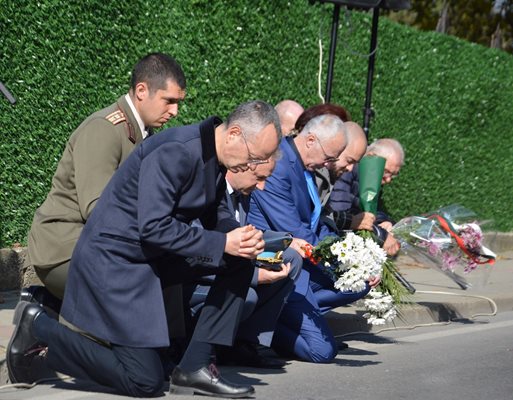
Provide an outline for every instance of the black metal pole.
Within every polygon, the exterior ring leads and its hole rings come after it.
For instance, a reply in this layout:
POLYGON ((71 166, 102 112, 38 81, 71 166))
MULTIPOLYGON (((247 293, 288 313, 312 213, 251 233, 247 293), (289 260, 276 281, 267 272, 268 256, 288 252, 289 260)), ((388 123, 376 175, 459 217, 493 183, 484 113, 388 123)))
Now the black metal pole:
POLYGON ((14 97, 9 91, 3 84, 0 80, 0 91, 8 100, 11 104, 15 104, 16 103, 16 99, 14 97))
POLYGON ((331 97, 331 91, 333 75, 334 63, 336 48, 337 41, 339 20, 340 12, 340 4, 334 4, 333 16, 332 19, 331 40, 329 58, 326 87, 325 102, 329 104, 331 97))
POLYGON ((377 46, 378 25, 379 19, 379 7, 375 7, 373 10, 372 29, 371 33, 370 54, 368 64, 368 70, 365 103, 363 113, 364 120, 363 127, 365 133, 368 139, 369 135, 370 125, 370 121, 374 114, 371 101, 372 97, 372 89, 374 69, 375 61, 375 57, 377 46))

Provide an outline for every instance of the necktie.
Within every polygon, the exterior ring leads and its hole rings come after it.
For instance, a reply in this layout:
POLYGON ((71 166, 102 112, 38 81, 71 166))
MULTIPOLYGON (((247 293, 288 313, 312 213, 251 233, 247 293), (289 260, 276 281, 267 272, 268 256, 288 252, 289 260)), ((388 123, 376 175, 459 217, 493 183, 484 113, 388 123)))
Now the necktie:
POLYGON ((241 198, 240 193, 239 193, 235 191, 230 194, 230 198, 233 206, 233 210, 235 217, 241 224, 242 225, 245 221, 242 220, 241 209, 241 198))
POLYGON ((321 203, 317 192, 317 188, 314 181, 312 174, 308 171, 304 170, 304 175, 307 183, 308 191, 314 207, 312 211, 311 218, 310 228, 314 231, 316 231, 319 222, 321 210, 321 203))
POLYGON ((240 197, 239 195, 239 205, 238 203, 239 209, 238 207, 239 215, 239 222, 241 223, 241 227, 247 224, 247 212, 249 209, 249 197, 245 195, 241 195, 240 197))

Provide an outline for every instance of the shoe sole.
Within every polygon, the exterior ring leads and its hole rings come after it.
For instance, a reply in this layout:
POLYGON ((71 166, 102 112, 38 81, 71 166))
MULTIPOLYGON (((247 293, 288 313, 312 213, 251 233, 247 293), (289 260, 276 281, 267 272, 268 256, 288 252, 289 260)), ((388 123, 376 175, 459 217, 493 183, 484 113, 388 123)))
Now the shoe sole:
POLYGON ((23 301, 22 301, 16 306, 13 318, 13 323, 15 326, 15 328, 7 346, 6 351, 6 360, 9 379, 11 383, 20 383, 14 376, 11 371, 12 370, 11 365, 12 361, 11 360, 11 348, 14 340, 17 335, 19 330, 21 317, 26 307, 32 303, 23 301))
POLYGON ((226 398, 246 398, 252 396, 255 392, 254 390, 250 392, 238 394, 221 394, 205 391, 198 389, 190 387, 180 386, 174 384, 170 384, 170 394, 177 395, 187 395, 189 396, 197 394, 208 396, 226 398))

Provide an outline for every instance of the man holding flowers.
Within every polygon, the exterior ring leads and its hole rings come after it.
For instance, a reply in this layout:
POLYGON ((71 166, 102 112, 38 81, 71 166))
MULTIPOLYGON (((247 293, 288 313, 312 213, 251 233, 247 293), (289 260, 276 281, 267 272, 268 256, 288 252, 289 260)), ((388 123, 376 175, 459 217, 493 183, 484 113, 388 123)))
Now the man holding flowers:
MULTIPOLYGON (((293 236, 306 240, 313 246, 329 235, 337 237, 337 232, 320 218, 321 206, 312 172, 325 166, 329 167, 336 162, 347 144, 346 130, 343 122, 335 115, 321 115, 311 119, 295 138, 283 138, 280 147, 282 155, 273 173, 267 180, 265 190, 252 193, 248 221, 261 229, 292 232, 293 236)), ((337 345, 322 314, 335 307, 350 303, 364 296, 370 289, 370 285, 361 293, 342 292, 334 287, 334 281, 324 274, 319 267, 306 261, 302 272, 281 314, 273 340, 273 347, 278 353, 292 355, 306 361, 315 362, 330 362, 337 354, 337 345)), ((376 286, 379 282, 379 278, 375 277, 369 284, 376 286)))

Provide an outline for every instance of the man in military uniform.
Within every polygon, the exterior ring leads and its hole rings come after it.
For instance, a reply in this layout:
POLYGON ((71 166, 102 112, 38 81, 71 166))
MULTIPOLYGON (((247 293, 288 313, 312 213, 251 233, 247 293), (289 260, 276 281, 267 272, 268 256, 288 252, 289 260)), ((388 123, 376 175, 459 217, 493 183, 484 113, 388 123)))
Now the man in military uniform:
POLYGON ((179 64, 170 56, 160 53, 151 53, 142 58, 135 66, 132 72, 130 89, 128 94, 122 96, 112 105, 89 116, 75 131, 69 139, 52 181, 51 189, 44 203, 36 210, 28 238, 28 250, 30 259, 38 276, 51 294, 62 300, 71 255, 84 225, 108 181, 120 165, 143 139, 152 133, 152 129, 160 127, 177 115, 179 102, 184 99, 186 82, 184 74, 179 64))

